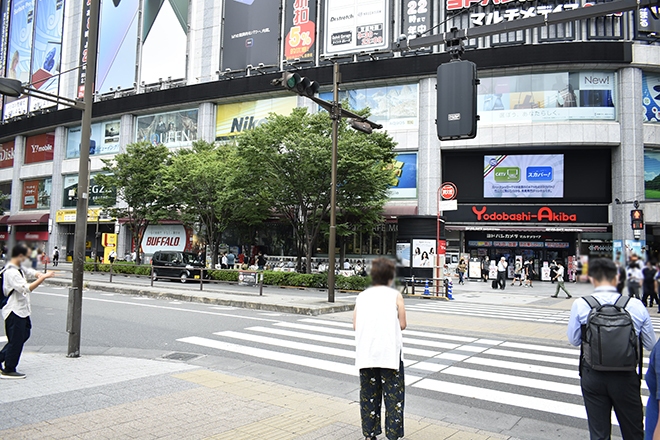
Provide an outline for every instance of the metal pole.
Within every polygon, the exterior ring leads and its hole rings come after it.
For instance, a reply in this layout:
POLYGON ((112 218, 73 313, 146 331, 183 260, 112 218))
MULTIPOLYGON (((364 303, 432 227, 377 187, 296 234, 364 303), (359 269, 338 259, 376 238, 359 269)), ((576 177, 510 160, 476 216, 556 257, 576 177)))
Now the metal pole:
POLYGON ((332 149, 331 172, 331 191, 330 214, 329 245, 328 253, 329 259, 328 284, 328 302, 335 302, 335 257, 336 235, 336 198, 337 176, 338 148, 338 135, 339 123, 341 116, 341 106, 339 102, 339 89, 340 77, 339 64, 334 62, 333 71, 333 103, 331 116, 332 120, 332 149))
POLYGON ((95 232, 94 249, 94 268, 95 272, 98 271, 98 263, 99 259, 98 254, 98 242, 99 234, 100 214, 100 210, 97 214, 96 228, 95 232))
POLYGON ((67 317, 67 331, 69 335, 67 357, 80 357, 83 281, 84 273, 89 183, 89 154, 91 131, 91 121, 97 62, 99 18, 99 0, 91 0, 89 9, 90 17, 83 17, 82 23, 83 27, 89 22, 89 33, 86 64, 86 72, 83 103, 85 107, 83 111, 81 125, 81 138, 78 179, 78 195, 74 241, 73 264, 72 286, 69 292, 69 297, 67 317))

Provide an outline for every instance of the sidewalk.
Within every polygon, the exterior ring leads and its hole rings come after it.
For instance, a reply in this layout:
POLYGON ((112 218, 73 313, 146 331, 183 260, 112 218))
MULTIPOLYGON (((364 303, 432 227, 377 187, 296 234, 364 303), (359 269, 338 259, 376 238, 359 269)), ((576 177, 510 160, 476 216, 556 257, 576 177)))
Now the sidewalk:
MULTIPOLYGON (((28 376, 26 380, 0 381, 0 438, 43 439, 162 439, 261 439, 332 440, 361 438, 359 408, 356 402, 249 378, 233 376, 172 361, 103 356, 85 356, 78 359, 68 359, 64 355, 26 353, 21 363, 22 369, 28 376)), ((467 440, 510 439, 507 437, 406 414, 406 440, 467 440)))

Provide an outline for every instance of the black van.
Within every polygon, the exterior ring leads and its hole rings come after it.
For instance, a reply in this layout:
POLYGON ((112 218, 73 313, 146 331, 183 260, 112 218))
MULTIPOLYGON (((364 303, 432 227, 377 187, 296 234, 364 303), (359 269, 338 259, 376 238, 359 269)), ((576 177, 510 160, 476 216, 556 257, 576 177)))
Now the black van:
MULTIPOLYGON (((189 252, 173 251, 158 251, 154 253, 151 262, 153 269, 153 280, 155 281, 160 278, 171 280, 177 279, 184 283, 191 279, 200 279, 202 271, 200 269, 205 267, 205 264, 199 260, 197 255, 189 252)), ((208 272, 204 272, 204 277, 208 278, 208 272)))

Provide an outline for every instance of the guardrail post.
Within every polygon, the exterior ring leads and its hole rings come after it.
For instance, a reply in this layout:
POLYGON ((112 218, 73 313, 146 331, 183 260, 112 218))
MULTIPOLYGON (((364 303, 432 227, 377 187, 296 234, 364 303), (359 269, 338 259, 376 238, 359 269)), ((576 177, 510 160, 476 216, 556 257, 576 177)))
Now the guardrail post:
POLYGON ((412 295, 415 295, 415 283, 416 285, 414 274, 412 277, 412 295))
POLYGON ((46 257, 44 260, 44 273, 48 272, 47 271, 48 265, 48 260, 46 257))
POLYGON ((150 277, 150 286, 153 287, 154 275, 154 268, 155 267, 151 266, 150 277))
POLYGON ((263 288, 264 274, 262 271, 259 275, 258 273, 259 279, 259 295, 262 296, 263 296, 263 288))
POLYGON ((201 268, 200 271, 200 291, 203 291, 204 277, 204 272, 205 268, 201 268))
POLYGON ((110 273, 109 282, 112 283, 113 277, 113 266, 114 266, 111 262, 110 267, 110 273))

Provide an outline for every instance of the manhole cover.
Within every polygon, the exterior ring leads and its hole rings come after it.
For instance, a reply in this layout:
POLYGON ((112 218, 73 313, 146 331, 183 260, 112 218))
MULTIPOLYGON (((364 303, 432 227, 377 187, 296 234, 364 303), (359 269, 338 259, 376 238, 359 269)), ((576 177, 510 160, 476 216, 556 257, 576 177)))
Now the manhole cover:
POLYGON ((163 356, 163 358, 171 360, 184 361, 189 361, 196 358, 200 357, 200 355, 187 353, 178 352, 174 352, 163 356))

